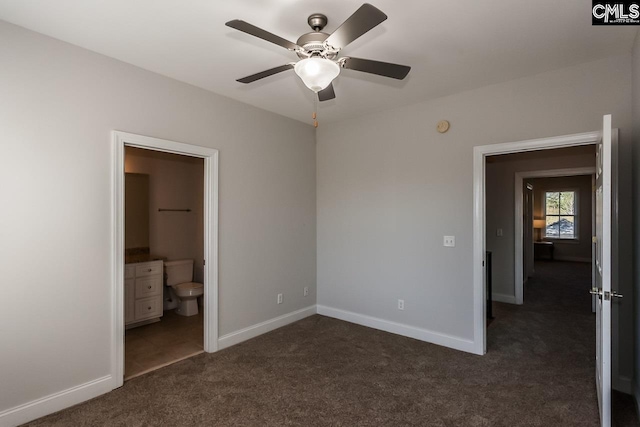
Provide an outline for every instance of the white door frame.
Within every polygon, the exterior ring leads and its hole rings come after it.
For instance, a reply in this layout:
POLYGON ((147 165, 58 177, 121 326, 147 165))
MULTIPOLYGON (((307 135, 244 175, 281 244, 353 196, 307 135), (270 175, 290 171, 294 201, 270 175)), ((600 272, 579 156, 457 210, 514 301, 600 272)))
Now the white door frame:
MULTIPOLYGON (((593 175, 596 171, 596 166, 591 167, 572 168, 519 172, 515 173, 515 196, 514 237, 515 241, 514 254, 514 272, 515 304, 523 304, 523 277, 524 275, 522 259, 523 253, 523 237, 524 233, 523 226, 523 179, 543 178, 588 175, 593 175)), ((595 164, 595 154, 594 156, 594 166, 595 164)))
POLYGON ((112 131, 113 150, 112 163, 113 167, 112 188, 112 255, 111 264, 112 275, 111 312, 112 336, 111 373, 114 388, 122 386, 124 373, 124 210, 124 162, 125 146, 133 147, 201 158, 204 160, 204 287, 204 350, 208 352, 218 351, 218 178, 218 150, 204 147, 117 131, 112 131))
POLYGON ((591 132, 554 137, 479 146, 474 147, 473 172, 474 213, 473 218, 473 278, 474 300, 474 354, 486 354, 486 293, 484 277, 484 263, 486 247, 485 202, 485 160, 486 156, 570 147, 593 144, 598 142, 601 132, 591 132))

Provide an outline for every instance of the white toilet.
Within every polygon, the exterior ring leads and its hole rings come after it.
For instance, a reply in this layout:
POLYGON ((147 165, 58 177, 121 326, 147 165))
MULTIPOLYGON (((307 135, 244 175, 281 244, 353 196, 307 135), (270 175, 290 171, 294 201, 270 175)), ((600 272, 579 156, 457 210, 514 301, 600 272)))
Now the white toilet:
POLYGON ((175 312, 180 315, 185 316, 192 316, 198 314, 198 305, 197 298, 203 295, 204 291, 204 287, 202 283, 192 282, 193 278, 193 265, 194 263, 192 259, 169 261, 164 263, 167 282, 167 286, 171 287, 179 302, 175 312))

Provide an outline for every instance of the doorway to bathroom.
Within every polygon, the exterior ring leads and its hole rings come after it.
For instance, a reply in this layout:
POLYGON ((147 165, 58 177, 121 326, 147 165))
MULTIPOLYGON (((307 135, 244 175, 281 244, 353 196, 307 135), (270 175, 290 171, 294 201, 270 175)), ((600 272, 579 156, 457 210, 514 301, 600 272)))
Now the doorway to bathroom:
POLYGON ((124 381, 206 351, 211 353, 217 349, 217 150, 153 138, 114 131, 114 247, 114 329, 112 367, 113 378, 121 385, 124 381))
POLYGON ((129 379, 158 368, 203 352, 203 313, 201 300, 204 293, 203 278, 203 215, 204 163, 202 158, 126 146, 125 151, 125 288, 124 296, 125 326, 125 357, 124 380, 129 379))

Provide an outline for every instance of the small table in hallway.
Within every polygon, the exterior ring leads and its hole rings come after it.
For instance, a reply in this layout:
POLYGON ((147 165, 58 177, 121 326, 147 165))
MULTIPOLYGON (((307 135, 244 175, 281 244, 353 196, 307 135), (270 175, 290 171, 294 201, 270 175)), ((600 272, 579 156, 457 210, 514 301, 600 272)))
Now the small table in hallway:
POLYGON ((534 243, 534 258, 538 260, 545 259, 554 260, 554 243, 547 241, 538 241, 534 243))

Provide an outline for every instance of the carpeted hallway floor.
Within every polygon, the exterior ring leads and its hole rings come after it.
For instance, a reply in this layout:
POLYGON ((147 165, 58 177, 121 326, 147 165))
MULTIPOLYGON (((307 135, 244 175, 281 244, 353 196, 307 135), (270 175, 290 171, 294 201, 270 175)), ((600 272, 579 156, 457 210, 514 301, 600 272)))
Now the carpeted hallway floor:
MULTIPOLYGON (((152 425, 267 426, 573 426, 599 426, 594 381, 594 318, 590 311, 589 285, 590 271, 588 265, 555 262, 536 265, 537 276, 525 289, 525 306, 495 304, 495 319, 489 327, 487 355, 480 357, 316 315, 215 354, 202 354, 127 382, 122 388, 93 400, 31 423, 35 426, 148 426, 152 425)), ((627 396, 616 395, 614 426, 638 425, 632 404, 627 396)))

